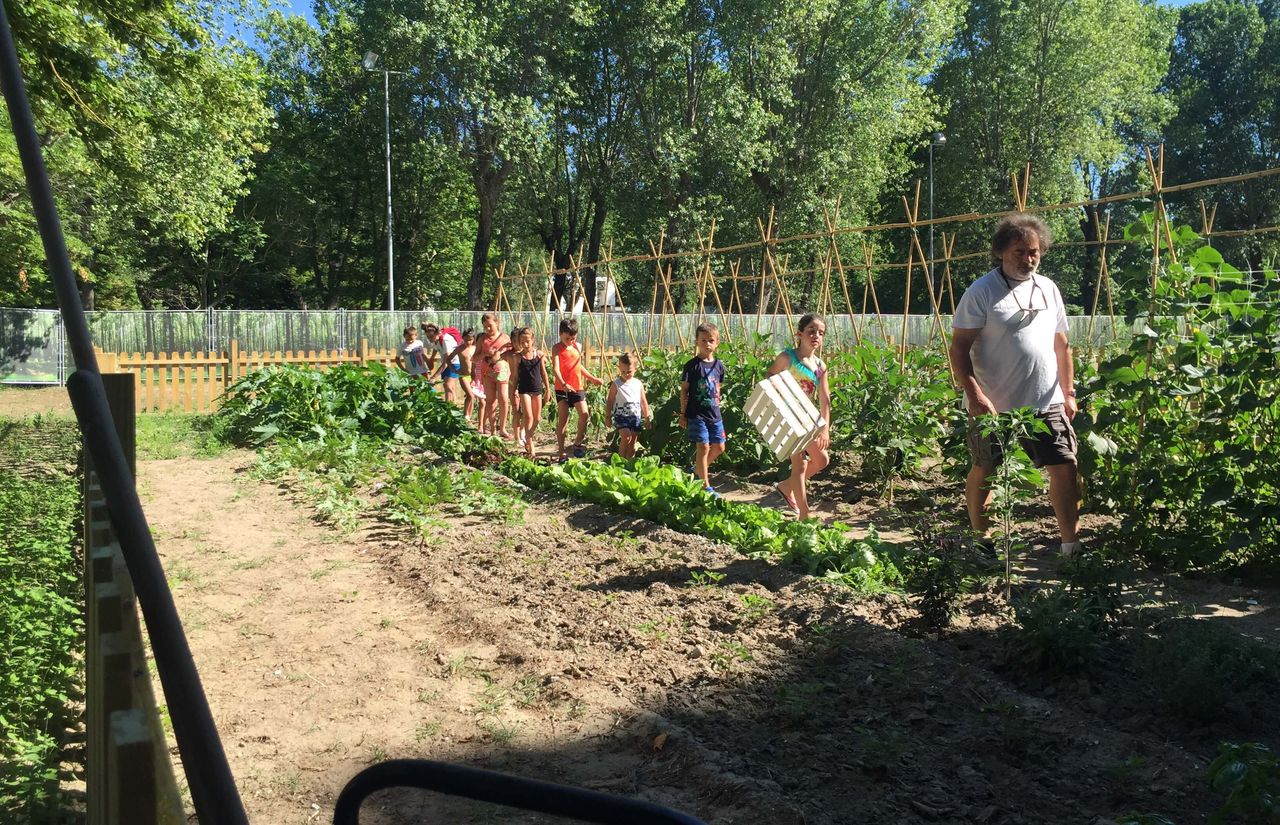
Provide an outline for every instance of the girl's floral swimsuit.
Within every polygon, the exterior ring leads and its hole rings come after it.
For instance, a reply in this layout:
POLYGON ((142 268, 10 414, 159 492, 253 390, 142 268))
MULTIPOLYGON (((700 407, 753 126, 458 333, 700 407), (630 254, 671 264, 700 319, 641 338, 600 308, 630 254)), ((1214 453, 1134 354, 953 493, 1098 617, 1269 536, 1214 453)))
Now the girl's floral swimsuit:
POLYGON ((812 399, 816 399, 818 384, 826 371, 826 365, 819 358, 817 370, 812 369, 801 360, 794 348, 789 348, 784 352, 790 359, 788 370, 797 383, 812 399))

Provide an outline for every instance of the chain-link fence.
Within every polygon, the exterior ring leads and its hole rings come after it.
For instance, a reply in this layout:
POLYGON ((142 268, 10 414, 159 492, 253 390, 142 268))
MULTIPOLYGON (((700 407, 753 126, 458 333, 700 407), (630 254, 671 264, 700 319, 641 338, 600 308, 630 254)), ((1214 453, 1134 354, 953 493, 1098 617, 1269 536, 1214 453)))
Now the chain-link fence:
MULTIPOLYGON (((95 346, 109 353, 187 353, 224 351, 234 339, 242 352, 355 351, 364 340, 374 347, 397 347, 405 327, 427 321, 443 326, 480 330, 481 312, 453 311, 422 312, 209 310, 112 311, 87 313, 95 346)), ((591 346, 611 350, 691 347, 699 319, 720 325, 722 338, 740 339, 760 335, 765 344, 781 348, 791 340, 794 320, 782 315, 662 315, 612 313, 578 316, 581 337, 591 346)), ((0 383, 57 384, 65 382, 69 361, 58 311, 0 308, 0 383)), ((930 315, 908 316, 904 337, 902 316, 840 315, 828 318, 827 348, 850 346, 858 340, 876 343, 906 341, 911 346, 937 345, 939 321, 930 315)), ((1127 332, 1122 318, 1076 316, 1069 318, 1072 341, 1102 343, 1127 332)), ((499 314, 502 327, 506 332, 520 326, 531 326, 547 347, 556 340, 560 313, 509 312, 499 314)), ((950 328, 950 316, 941 316, 941 328, 950 328)))
POLYGON ((60 314, 55 311, 41 310, 0 309, 0 383, 61 384, 65 379, 66 350, 60 314))

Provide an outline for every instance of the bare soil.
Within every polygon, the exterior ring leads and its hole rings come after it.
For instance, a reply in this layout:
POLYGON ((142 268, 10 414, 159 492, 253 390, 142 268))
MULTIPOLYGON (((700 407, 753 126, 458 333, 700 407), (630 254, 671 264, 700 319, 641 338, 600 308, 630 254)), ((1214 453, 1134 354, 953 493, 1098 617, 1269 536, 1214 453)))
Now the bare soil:
MULTIPOLYGON (((1244 696, 1232 717, 1212 724, 1179 722, 1153 710, 1149 690, 1125 681, 1132 664, 1121 657, 1104 663, 1104 672, 1064 684, 1023 680, 1003 662, 1004 610, 996 598, 974 598, 952 632, 923 636, 913 630, 915 609, 901 597, 858 597, 782 566, 747 559, 723 545, 554 497, 536 500, 517 524, 489 523, 441 510, 442 523, 426 542, 374 518, 347 536, 319 522, 289 490, 255 481, 246 472, 253 455, 237 451, 219 458, 139 462, 140 488, 244 802, 254 823, 327 822, 344 782, 371 762, 400 756, 452 761, 652 800, 718 823, 1102 823, 1127 810, 1161 812, 1181 823, 1205 821, 1220 803, 1205 787, 1204 770, 1221 739, 1278 741, 1280 714, 1265 697, 1244 696), (712 586, 691 581, 703 570, 724 576, 712 586)), ((365 805, 366 821, 552 822, 407 790, 381 794, 365 805)), ((1261 630, 1280 623, 1273 594, 1214 582, 1208 599, 1221 607, 1218 620, 1261 630)), ((874 503, 841 500, 834 481, 822 506, 844 518, 868 516, 874 503)), ((768 488, 744 485, 731 494, 768 503, 768 488)), ((885 526, 902 533, 910 516, 881 513, 885 526)), ((928 511, 927 489, 905 506, 928 511)), ((955 500, 936 503, 955 515, 955 500)))
POLYGON ((19 418, 37 414, 54 414, 70 416, 74 413, 66 389, 58 386, 17 386, 5 385, 0 388, 0 417, 19 418))

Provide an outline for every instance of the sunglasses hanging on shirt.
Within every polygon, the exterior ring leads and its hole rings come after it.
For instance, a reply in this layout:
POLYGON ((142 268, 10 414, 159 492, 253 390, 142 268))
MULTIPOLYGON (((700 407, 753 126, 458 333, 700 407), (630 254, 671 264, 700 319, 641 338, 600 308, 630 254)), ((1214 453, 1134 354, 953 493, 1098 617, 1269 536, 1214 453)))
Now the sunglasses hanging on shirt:
POLYGON ((1003 272, 1000 272, 1001 277, 1010 293, 1013 297, 1018 310, 1009 321, 1012 326, 1019 328, 1029 325, 1040 312, 1048 309, 1047 295, 1036 279, 1034 274, 1030 275, 1031 287, 1026 307, 1023 305, 1015 289, 1003 272))

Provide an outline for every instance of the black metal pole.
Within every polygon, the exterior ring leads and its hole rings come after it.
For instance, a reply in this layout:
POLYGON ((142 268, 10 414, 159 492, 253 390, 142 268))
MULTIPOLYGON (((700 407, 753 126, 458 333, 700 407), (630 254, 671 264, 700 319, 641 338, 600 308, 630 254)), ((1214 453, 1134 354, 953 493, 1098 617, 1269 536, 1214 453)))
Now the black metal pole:
POLYGON ((67 380, 67 388, 94 467, 99 476, 110 516, 143 614, 197 816, 207 825, 247 825, 248 821, 225 756, 203 689, 115 428, 92 347, 92 342, 76 285, 23 81, 6 9, 0 0, 0 79, 44 247, 76 369, 67 380))
MULTIPOLYGON (((425 760, 401 759, 383 762, 366 768, 350 780, 339 796, 334 815, 334 825, 358 825, 361 803, 373 793, 390 788, 411 787, 588 822, 609 825, 705 825, 700 819, 645 801, 610 795, 481 769, 425 760)), ((769 819, 762 813, 762 822, 769 819)))

